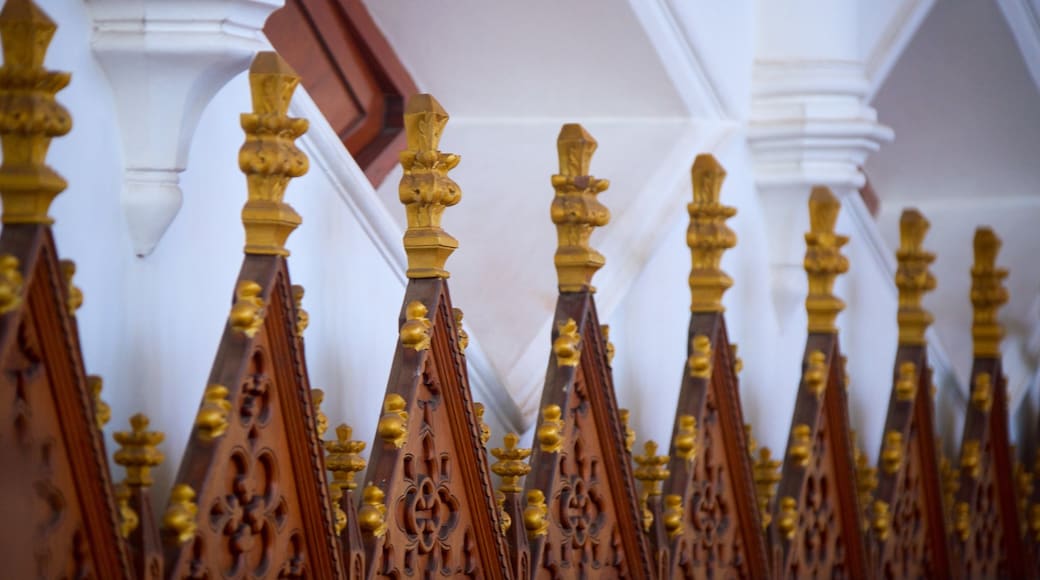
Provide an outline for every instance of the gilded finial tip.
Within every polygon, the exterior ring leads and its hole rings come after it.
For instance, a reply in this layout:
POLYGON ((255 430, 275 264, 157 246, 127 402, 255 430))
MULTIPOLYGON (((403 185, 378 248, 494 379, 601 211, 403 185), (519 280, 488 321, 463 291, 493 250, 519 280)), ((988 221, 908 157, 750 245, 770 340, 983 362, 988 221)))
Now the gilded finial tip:
POLYGON ((598 147, 598 143, 582 125, 574 123, 563 124, 557 142, 561 175, 571 177, 584 176, 589 174, 592 155, 598 147))
POLYGON ((991 268, 995 267, 996 257, 1001 247, 1002 243, 1000 239, 990 227, 980 227, 976 229, 974 240, 974 249, 976 266, 987 267, 991 268))
POLYGON ((920 249, 926 234, 930 227, 930 223, 917 209, 911 208, 903 210, 900 221, 900 235, 903 248, 908 250, 913 249, 920 249))
POLYGON ((702 153, 697 155, 691 168, 691 175, 694 186, 694 190, 695 194, 702 190, 707 194, 711 195, 713 200, 717 202, 720 188, 723 180, 728 174, 724 168, 712 154, 706 153, 702 153))
POLYGON ((591 280, 596 271, 604 265, 606 259, 588 244, 594 228, 606 225, 610 219, 610 211, 597 199, 597 195, 609 188, 609 182, 590 175, 591 158, 598 144, 584 128, 577 124, 565 124, 562 128, 557 141, 560 169, 558 174, 552 176, 551 181, 556 193, 550 208, 550 216, 557 229, 558 244, 554 259, 558 275, 558 285, 561 292, 594 291, 591 280))
POLYGON ((816 233, 833 233, 841 205, 839 200, 827 186, 816 186, 812 188, 809 203, 811 232, 816 233))

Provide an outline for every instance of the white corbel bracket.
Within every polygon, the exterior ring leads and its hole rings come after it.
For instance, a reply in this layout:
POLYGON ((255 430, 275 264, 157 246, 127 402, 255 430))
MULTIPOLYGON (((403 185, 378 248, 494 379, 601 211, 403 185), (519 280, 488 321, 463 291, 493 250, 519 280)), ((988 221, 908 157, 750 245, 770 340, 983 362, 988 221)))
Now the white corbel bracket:
POLYGON ((123 145, 125 169, 122 203, 135 253, 142 257, 150 254, 181 208, 180 173, 185 169, 188 153, 199 118, 210 100, 232 78, 246 68, 255 53, 269 47, 260 30, 270 13, 284 3, 278 0, 88 0, 94 21, 93 50, 113 89, 123 145))

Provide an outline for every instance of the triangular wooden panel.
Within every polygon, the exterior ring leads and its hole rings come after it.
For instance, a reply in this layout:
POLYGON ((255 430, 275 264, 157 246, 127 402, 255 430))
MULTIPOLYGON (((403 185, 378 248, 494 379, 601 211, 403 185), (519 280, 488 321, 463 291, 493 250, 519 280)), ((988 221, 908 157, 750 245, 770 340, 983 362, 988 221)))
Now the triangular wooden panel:
POLYGON ((781 551, 775 576, 784 578, 827 577, 867 578, 868 563, 855 484, 856 480, 848 416, 847 396, 837 334, 811 333, 808 339, 802 366, 803 379, 800 385, 772 519, 774 549, 781 551))
POLYGON ((68 305, 68 285, 61 272, 49 226, 4 224, 0 242, 0 275, 6 300, 17 299, 21 303, 0 316, 0 410, 5 418, 0 434, 0 492, 5 498, 3 520, 9 524, 0 546, 5 576, 13 578, 130 578, 131 570, 119 528, 102 434, 96 421, 93 401, 87 387, 76 326, 68 305))
POLYGON ((642 518, 614 390, 594 301, 590 291, 560 292, 553 324, 554 351, 549 361, 531 464, 532 470, 525 483, 528 511, 539 509, 531 496, 537 491, 544 496, 544 525, 532 531, 530 518, 525 518, 531 538, 532 578, 578 577, 631 578, 651 578, 650 553, 641 525, 642 518))
POLYGON ((410 279, 400 317, 401 333, 388 383, 384 408, 371 454, 362 504, 359 514, 364 533, 369 578, 433 577, 510 578, 510 567, 491 482, 487 457, 481 439, 481 424, 475 414, 463 355, 446 281, 440 278, 410 279))
POLYGON ((961 448, 959 486, 954 507, 954 553, 960 556, 959 567, 965 578, 1024 578, 1029 570, 1019 525, 1011 449, 1009 444, 1006 384, 1000 359, 976 357, 972 368, 972 394, 966 417, 961 448))
POLYGON ((876 560, 872 568, 884 578, 946 578, 952 574, 938 458, 939 452, 935 435, 931 374, 924 345, 900 345, 897 352, 892 391, 881 449, 879 453, 878 484, 871 507, 863 506, 870 515, 869 527, 876 560))
POLYGON ((183 544, 167 529, 167 577, 172 578, 336 578, 343 576, 326 478, 322 447, 317 430, 301 340, 296 334, 297 318, 285 259, 279 256, 246 255, 238 280, 236 301, 216 355, 206 392, 175 483, 189 486, 197 495, 197 525, 192 536, 183 544))
POLYGON ((691 316, 688 346, 688 362, 684 370, 670 452, 670 476, 665 485, 665 493, 682 496, 684 517, 683 525, 673 549, 673 567, 670 578, 697 578, 723 576, 741 578, 764 578, 769 574, 766 543, 757 502, 733 358, 722 313, 696 313, 691 316), (696 357, 706 357, 703 368, 694 369, 696 357), (693 448, 683 438, 693 428, 693 448))

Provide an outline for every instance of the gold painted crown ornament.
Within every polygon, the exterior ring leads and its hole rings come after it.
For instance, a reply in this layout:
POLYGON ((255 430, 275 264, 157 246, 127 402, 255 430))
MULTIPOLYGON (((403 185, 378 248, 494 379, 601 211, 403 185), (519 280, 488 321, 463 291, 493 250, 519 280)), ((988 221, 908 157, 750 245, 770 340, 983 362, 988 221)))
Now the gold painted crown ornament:
POLYGON ((991 228, 977 228, 974 239, 974 264, 971 269, 972 283, 970 296, 973 308, 973 316, 972 333, 974 345, 974 355, 980 357, 996 357, 1000 355, 1000 343, 1004 335, 1004 331, 998 320, 998 309, 1008 301, 1008 291, 1003 285, 1003 279, 1009 274, 1006 269, 996 267, 996 258, 1002 244, 991 228))
POLYGON ((301 221, 299 214, 283 200, 287 185, 292 178, 304 175, 308 169, 308 159, 293 142, 305 133, 308 127, 308 120, 287 117, 287 111, 294 91, 300 79, 288 64, 274 52, 259 52, 250 68, 250 82, 254 112, 241 114, 241 125, 246 134, 246 139, 239 153, 239 167, 247 177, 248 199, 242 210, 242 218, 245 229, 245 253, 250 254, 288 256, 284 243, 301 221))
POLYGON ((595 197, 609 187, 609 181, 589 175, 591 159, 598 145, 589 133, 579 124, 564 124, 557 140, 560 173, 552 176, 551 182, 555 190, 555 196, 551 205, 551 218, 557 229, 558 245, 554 258, 560 292, 596 291, 591 284, 592 277, 605 263, 605 258, 588 244, 593 228, 606 225, 610 218, 609 210, 595 197))
POLYGON ((828 187, 817 186, 813 188, 809 199, 810 231, 805 234, 807 248, 803 266, 808 274, 809 290, 806 300, 809 332, 828 333, 837 333, 835 323, 837 316, 845 307, 844 302, 832 293, 835 280, 838 275, 847 272, 849 265, 847 258, 841 254, 840 250, 849 240, 847 236, 836 234, 834 230, 841 204, 828 187))
POLYGON ((720 267, 722 256, 726 250, 736 245, 736 235, 725 223, 737 213, 735 208, 723 205, 719 201, 721 187, 727 173, 711 154, 700 154, 696 158, 691 169, 693 192, 693 202, 688 205, 690 223, 687 232, 687 245, 691 248, 692 266, 689 281, 692 297, 691 312, 723 312, 722 297, 725 291, 732 286, 733 281, 720 267))
POLYGON ((447 174, 461 161, 459 155, 441 152, 438 147, 442 132, 449 117, 438 101, 429 94, 417 94, 408 100, 404 113, 404 122, 407 139, 407 149, 399 153, 403 174, 399 187, 399 200, 406 206, 407 227, 403 241, 408 260, 407 276, 412 279, 433 278, 449 278, 449 273, 444 267, 447 259, 458 246, 458 241, 441 228, 441 220, 445 208, 457 204, 461 198, 461 189, 447 174))
POLYGON ((151 474, 151 468, 159 465, 164 460, 164 456, 156 447, 164 440, 165 436, 162 432, 147 431, 150 421, 144 414, 138 413, 130 418, 132 430, 128 432, 115 432, 114 438, 121 448, 114 453, 114 462, 126 468, 126 483, 131 486, 150 486, 154 483, 151 474))
POLYGON ((45 163, 51 139, 67 134, 71 128, 71 118, 67 110, 54 100, 56 93, 66 87, 71 79, 69 73, 48 71, 43 66, 47 49, 56 30, 56 24, 30 0, 8 0, 0 13, 0 39, 3 51, 3 65, 0 69, 0 139, 3 161, 0 167, 0 196, 3 208, 2 219, 3 224, 25 223, 50 224, 54 221, 47 214, 54 198, 67 187, 67 182, 45 163))
POLYGON ((936 280, 929 268, 936 255, 923 249, 922 244, 930 225, 923 215, 915 209, 908 209, 903 211, 900 221, 900 247, 896 253, 898 265, 895 279, 899 294, 899 307, 897 316, 899 328, 899 343, 909 345, 925 345, 925 331, 933 320, 932 315, 921 306, 923 294, 936 288, 936 280))

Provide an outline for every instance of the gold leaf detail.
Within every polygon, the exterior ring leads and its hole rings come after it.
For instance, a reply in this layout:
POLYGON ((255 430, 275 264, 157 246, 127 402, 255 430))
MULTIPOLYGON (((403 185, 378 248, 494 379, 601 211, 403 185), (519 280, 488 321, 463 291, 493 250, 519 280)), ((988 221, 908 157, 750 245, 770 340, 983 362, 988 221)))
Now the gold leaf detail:
POLYGON ((971 401, 974 407, 984 413, 988 413, 992 407, 993 401, 993 384, 992 379, 989 373, 980 373, 975 376, 974 387, 971 392, 971 401))
POLYGON ((770 524, 772 517, 769 511, 769 505, 776 493, 776 487, 781 478, 780 471, 781 461, 772 459, 771 450, 767 447, 759 448, 759 457, 753 464, 753 477, 756 489, 758 505, 762 518, 762 525, 764 530, 770 524))
MULTIPOLYGON (((0 258, 0 314, 5 314, 18 308, 22 303, 24 288, 24 280, 19 268, 20 264, 17 258, 9 254, 2 254, 0 258)), ((0 170, 0 182, 2 182, 2 170, 0 170)), ((0 119, 4 113, 0 111, 0 119)))
POLYGON ((1005 268, 996 268, 996 258, 1002 244, 991 228, 977 228, 974 239, 974 264, 971 269, 972 283, 970 296, 973 308, 973 317, 972 332, 975 357, 998 357, 1000 353, 1000 344, 1005 333, 998 319, 998 309, 1008 301, 1008 292, 1002 283, 1009 273, 1005 268))
POLYGON ((480 440, 482 445, 486 446, 491 437, 491 429, 484 421, 485 407, 482 403, 476 402, 473 405, 480 432, 480 440))
POLYGON ((780 499, 780 508, 778 516, 778 528, 786 540, 791 540, 795 537, 797 519, 796 500, 792 497, 786 496, 780 499))
POLYGON ((426 317, 429 309, 421 302, 415 299, 406 306, 406 321, 400 329, 400 339, 403 345, 418 352, 429 349, 431 341, 431 334, 432 328, 431 323, 426 317))
POLYGON ((725 222, 736 214, 736 209, 719 203, 720 189, 727 173, 711 154, 700 154, 696 158, 691 169, 693 189, 693 202, 688 205, 690 221, 687 231, 687 245, 691 248, 692 266, 689 281, 692 297, 691 312, 723 312, 722 297, 725 291, 732 286, 733 281, 720 267, 723 253, 736 245, 737 237, 725 222))
POLYGON ((319 438, 323 438, 328 428, 328 418, 322 410, 321 406, 325 398, 325 392, 321 389, 311 389, 311 396, 315 418, 315 427, 319 438))
POLYGON ((612 362, 614 358, 616 351, 614 344, 609 339, 610 333, 610 329, 609 325, 604 324, 600 326, 601 333, 605 346, 605 353, 608 366, 612 366, 612 362))
POLYGON ((560 406, 555 404, 546 405, 542 410, 542 421, 537 430, 537 438, 542 451, 550 453, 557 453, 562 447, 564 423, 562 419, 562 411, 560 406))
POLYGON ((966 471, 971 478, 976 479, 980 476, 981 469, 980 443, 977 439, 964 442, 960 462, 960 466, 961 470, 966 471))
POLYGON ((66 304, 68 312, 70 316, 75 316, 76 312, 82 305, 84 301, 84 296, 82 290, 74 284, 74 277, 76 270, 75 261, 64 259, 59 262, 66 285, 67 299, 66 304))
POLYGON ((898 265, 895 280, 899 293, 899 307, 897 316, 899 328, 899 344, 920 346, 926 344, 925 332, 933 320, 932 316, 921 304, 923 294, 936 288, 936 279, 929 270, 929 265, 936 259, 933 253, 923 250, 922 243, 931 224, 915 209, 908 209, 903 211, 900 221, 900 247, 896 253, 898 265))
POLYGON ((619 418, 624 432, 625 448, 626 451, 631 452, 631 451, 636 439, 636 434, 635 430, 631 428, 629 423, 630 419, 630 409, 619 409, 619 418))
POLYGON ((491 448, 491 453, 497 460, 491 467, 492 472, 501 478, 500 491, 508 493, 520 493, 524 490, 520 483, 520 479, 525 476, 531 471, 531 467, 527 461, 533 450, 517 447, 520 437, 515 433, 508 433, 503 437, 504 448, 491 448))
POLYGON ((527 531, 528 538, 532 540, 538 537, 547 535, 549 526, 547 506, 545 504, 545 497, 543 492, 539 490, 532 490, 527 493, 527 505, 524 510, 523 514, 525 527, 527 531))
POLYGON ((366 447, 365 441, 352 440, 352 428, 345 424, 340 424, 336 429, 337 441, 325 441, 324 446, 327 452, 326 465, 333 475, 333 483, 345 490, 354 490, 357 486, 355 479, 356 474, 364 470, 367 462, 359 455, 366 447))
POLYGON ((462 324, 464 315, 463 311, 459 308, 453 308, 453 313, 456 325, 459 348, 463 351, 468 347, 469 341, 469 337, 462 324))
POLYGON ((691 353, 688 358, 687 363, 688 371, 690 376, 695 378, 706 379, 710 378, 712 371, 712 360, 713 354, 710 339, 705 335, 697 334, 691 341, 691 353))
POLYGON ((844 301, 833 295, 833 286, 837 276, 846 272, 849 266, 847 258, 841 254, 840 248, 848 242, 848 237, 836 234, 834 229, 841 206, 840 202, 827 187, 813 187, 809 200, 810 230, 805 236, 807 246, 804 265, 809 281, 809 291, 806 300, 806 306, 808 314, 808 328, 810 333, 837 333, 835 323, 837 316, 845 307, 844 301))
POLYGON ((122 538, 128 538, 133 531, 137 528, 140 522, 139 516, 134 509, 130 506, 131 490, 127 484, 124 482, 115 486, 114 492, 119 516, 119 533, 122 538))
POLYGON ((500 530, 502 534, 506 534, 511 526, 512 522, 511 517, 505 508, 506 495, 501 491, 496 491, 495 495, 498 512, 500 519, 500 530))
POLYGON ((229 391, 225 386, 217 384, 209 384, 205 390, 202 403, 196 417, 195 424, 200 439, 204 441, 211 441, 224 435, 229 425, 229 415, 232 409, 232 405, 228 399, 229 391))
POLYGON ((295 333, 297 337, 302 337, 303 333, 309 325, 309 314, 302 306, 303 298, 305 294, 305 288, 301 285, 292 285, 292 293, 296 314, 296 318, 295 333))
POLYGON ((963 501, 956 504, 954 510, 954 528, 961 541, 967 541, 971 531, 970 508, 968 503, 963 501))
POLYGON ((891 523, 891 516, 888 503, 881 500, 876 500, 873 505, 874 518, 872 524, 874 534, 881 542, 885 542, 889 536, 889 531, 891 523))
POLYGON ((675 494, 664 495, 664 511, 662 515, 662 519, 664 526, 669 538, 673 538, 683 533, 683 515, 682 496, 675 494))
POLYGON ((95 417, 97 426, 100 431, 111 420, 111 407, 100 397, 103 389, 103 381, 101 377, 97 375, 87 375, 87 384, 94 403, 95 417))
POLYGON ((678 422, 678 429, 673 441, 673 445, 676 451, 677 456, 687 461, 691 462, 695 460, 697 453, 697 425, 696 418, 692 415, 680 415, 678 422))
POLYGON ((896 383, 896 398, 900 401, 912 401, 916 394, 917 384, 918 380, 916 364, 907 360, 899 365, 898 376, 896 383))
POLYGON ((581 338, 577 328, 577 322, 573 319, 569 319, 562 323, 558 324, 558 335, 553 344, 553 351, 556 357, 557 366, 577 367, 580 361, 581 351, 581 338))
POLYGON ((798 424, 792 429, 791 440, 788 454, 795 463, 801 467, 808 467, 812 453, 811 430, 810 426, 806 424, 798 424))
POLYGON ((370 483, 364 488, 361 507, 358 511, 358 521, 361 531, 370 533, 378 538, 383 536, 387 530, 385 518, 387 511, 385 503, 385 492, 374 484, 370 483))
MULTIPOLYGON (((857 481, 856 486, 859 500, 859 504, 865 511, 870 504, 870 499, 874 490, 878 486, 877 469, 870 465, 866 456, 862 451, 859 446, 853 443, 855 469, 857 481)), ((869 527, 870 523, 865 514, 864 515, 863 527, 865 531, 869 527)), ((853 441, 855 441, 855 437, 853 433, 853 441)))
POLYGON ((196 493, 188 484, 178 484, 172 490, 169 504, 163 518, 163 526, 173 531, 176 535, 177 544, 184 544, 194 537, 197 527, 196 519, 198 508, 195 502, 196 493))
POLYGON ((131 432, 117 432, 112 435, 121 448, 114 453, 115 463, 126 468, 126 483, 131 486, 149 486, 153 484, 150 469, 160 464, 164 459, 164 455, 157 449, 157 445, 163 441, 165 436, 162 432, 154 431, 148 431, 149 419, 143 414, 139 413, 130 418, 131 432))
POLYGON ((818 398, 822 397, 826 389, 828 368, 826 364, 826 357, 822 351, 816 350, 810 353, 808 359, 808 364, 804 372, 803 380, 808 390, 818 398))
POLYGON ((408 430, 407 424, 408 414, 405 410, 407 401, 400 395, 392 393, 387 395, 384 402, 383 413, 377 425, 377 434, 387 443, 398 449, 402 448, 407 440, 408 430))
POLYGON ((903 433, 896 431, 890 431, 885 434, 883 446, 881 453, 881 462, 883 470, 890 475, 897 473, 901 467, 904 457, 904 442, 903 433))
POLYGON ((668 478, 670 473, 667 467, 669 455, 656 455, 658 444, 652 440, 648 440, 644 445, 644 455, 635 455, 634 460, 638 466, 634 471, 635 479, 641 482, 643 500, 650 496, 657 496, 662 494, 662 482, 668 478))
POLYGON ((733 373, 738 374, 742 371, 743 367, 743 363, 742 358, 738 356, 738 343, 730 343, 730 349, 733 368, 733 373))
POLYGON ((266 309, 264 301, 260 296, 263 288, 255 281, 241 280, 236 289, 236 300, 231 310, 229 321, 232 329, 243 334, 249 338, 253 338, 263 325, 266 309))

